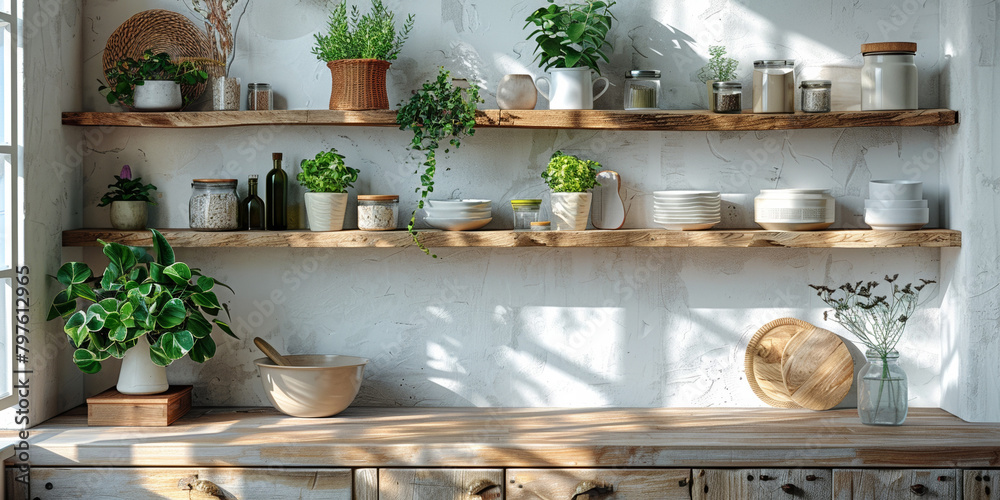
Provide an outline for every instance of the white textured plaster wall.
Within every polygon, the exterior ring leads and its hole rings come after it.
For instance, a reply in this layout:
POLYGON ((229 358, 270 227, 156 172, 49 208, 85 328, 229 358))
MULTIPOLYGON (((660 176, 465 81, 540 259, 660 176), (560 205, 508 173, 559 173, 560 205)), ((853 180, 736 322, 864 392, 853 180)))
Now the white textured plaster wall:
MULTIPOLYGON (((221 337, 218 356, 203 366, 182 360, 168 370, 172 382, 197 384, 196 403, 228 405, 266 404, 251 361, 260 356, 250 340, 258 334, 285 351, 353 354, 372 358, 358 404, 382 405, 759 406, 742 375, 744 345, 757 328, 773 319, 792 315, 843 333, 822 319, 822 307, 806 284, 867 279, 893 271, 909 277, 939 278, 940 251, 929 249, 879 250, 704 250, 595 249, 443 250, 435 262, 414 249, 362 250, 180 250, 177 255, 234 286, 239 294, 230 300, 242 340, 221 337)), ((839 198, 838 227, 859 227, 868 179, 907 175, 924 180, 937 224, 942 195, 937 161, 924 170, 911 164, 940 139, 937 129, 860 129, 763 133, 647 133, 482 130, 457 153, 440 158, 438 195, 493 198, 497 217, 490 227, 510 226, 509 198, 546 195, 539 173, 554 149, 587 155, 620 172, 632 204, 627 226, 646 227, 650 192, 670 188, 711 188, 748 195, 769 187, 829 187, 839 198)), ((668 108, 704 107, 703 85, 694 78, 711 44, 724 43, 741 59, 745 81, 753 58, 794 57, 807 63, 860 64, 859 44, 889 38, 920 42, 921 105, 936 107, 940 66, 939 5, 930 0, 894 19, 893 2, 645 2, 626 0, 616 6, 614 63, 604 69, 618 87, 597 106, 618 107, 623 72, 634 67, 663 69, 668 108)), ((112 130, 104 134, 83 166, 83 225, 107 227, 106 211, 95 206, 105 182, 124 162, 161 188, 162 199, 152 212, 153 226, 183 227, 192 177, 264 175, 272 151, 284 151, 290 165, 334 145, 363 171, 356 193, 395 192, 411 207, 417 161, 406 152, 407 134, 391 129, 316 127, 269 127, 214 130, 112 130)), ((390 73, 390 102, 397 102, 444 64, 459 76, 482 79, 491 94, 503 73, 529 72, 539 76, 520 26, 536 2, 386 2, 400 12, 417 11, 417 29, 390 73)), ((233 75, 274 84, 282 107, 323 108, 328 101, 329 73, 308 51, 328 8, 319 1, 253 2, 244 17, 233 75)), ((911 380, 911 405, 938 406, 941 400, 940 295, 934 291, 899 347, 911 380)), ((100 76, 100 53, 109 34, 131 14, 152 7, 191 13, 184 2, 167 0, 84 1, 84 83, 100 76)), ((94 85, 83 90, 84 109, 106 109, 94 85)), ((84 252, 91 264, 103 263, 98 251, 84 252)))

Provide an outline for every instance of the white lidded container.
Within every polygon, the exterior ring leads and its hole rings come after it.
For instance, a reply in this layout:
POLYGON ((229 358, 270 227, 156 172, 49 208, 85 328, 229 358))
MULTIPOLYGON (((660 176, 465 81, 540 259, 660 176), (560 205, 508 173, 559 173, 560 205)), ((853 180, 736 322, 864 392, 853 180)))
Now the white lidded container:
POLYGON ((826 229, 834 223, 836 214, 835 201, 829 190, 815 189, 770 189, 764 190, 754 199, 755 213, 755 222, 765 229, 779 231, 805 231, 826 229))
POLYGON ((861 109, 866 111, 885 110, 903 110, 918 109, 918 70, 914 60, 918 44, 909 42, 863 43, 862 50, 864 58, 864 66, 862 70, 862 94, 861 109))
POLYGON ((759 60, 754 62, 753 85, 753 113, 794 113, 795 79, 794 70, 795 60, 759 60))

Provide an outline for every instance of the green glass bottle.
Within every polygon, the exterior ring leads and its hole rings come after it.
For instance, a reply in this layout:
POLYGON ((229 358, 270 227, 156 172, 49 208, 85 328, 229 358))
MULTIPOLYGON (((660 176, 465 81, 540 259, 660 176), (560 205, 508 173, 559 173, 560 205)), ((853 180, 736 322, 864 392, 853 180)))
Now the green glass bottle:
POLYGON ((273 153, 272 157, 274 165, 267 175, 265 181, 266 213, 266 226, 268 230, 287 230, 288 194, 288 180, 286 172, 282 168, 282 153, 273 153))
POLYGON ((265 206, 264 202, 258 195, 258 175, 250 175, 248 179, 248 195, 242 202, 240 206, 241 214, 241 230, 265 230, 265 206))

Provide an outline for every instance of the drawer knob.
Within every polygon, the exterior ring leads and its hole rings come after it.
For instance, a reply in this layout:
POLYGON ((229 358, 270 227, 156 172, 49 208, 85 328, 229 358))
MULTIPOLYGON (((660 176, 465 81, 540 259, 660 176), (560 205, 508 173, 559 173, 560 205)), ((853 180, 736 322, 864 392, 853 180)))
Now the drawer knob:
POLYGON ((915 494, 918 495, 922 495, 926 494, 927 490, 927 489, 924 485, 920 484, 915 484, 910 487, 911 491, 915 494))
POLYGON ((615 492, 612 484, 600 481, 583 481, 576 487, 574 495, 570 499, 575 500, 579 497, 584 495, 599 494, 609 494, 615 492))
POLYGON ((178 487, 183 490, 191 490, 207 494, 223 500, 226 500, 226 495, 222 489, 214 483, 208 480, 197 479, 197 476, 189 476, 182 479, 178 482, 178 487))
POLYGON ((482 497, 492 489, 498 489, 499 485, 488 479, 481 479, 471 483, 467 489, 469 496, 474 496, 482 497))
POLYGON ((798 490, 798 489, 795 485, 790 483, 786 483, 780 487, 784 493, 795 495, 798 490))

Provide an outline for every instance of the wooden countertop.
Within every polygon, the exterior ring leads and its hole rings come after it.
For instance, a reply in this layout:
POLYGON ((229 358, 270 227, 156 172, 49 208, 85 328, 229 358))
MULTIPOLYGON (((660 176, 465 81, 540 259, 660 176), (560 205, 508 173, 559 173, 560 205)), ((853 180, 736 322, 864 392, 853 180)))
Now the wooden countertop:
POLYGON ((325 419, 289 418, 269 408, 197 408, 168 428, 87 427, 85 410, 81 407, 31 430, 32 466, 192 466, 423 467, 964 467, 1000 467, 1000 424, 969 424, 940 409, 912 409, 904 427, 862 426, 854 409, 817 412, 805 410, 712 408, 686 409, 653 409, 351 408, 337 416, 325 419))

